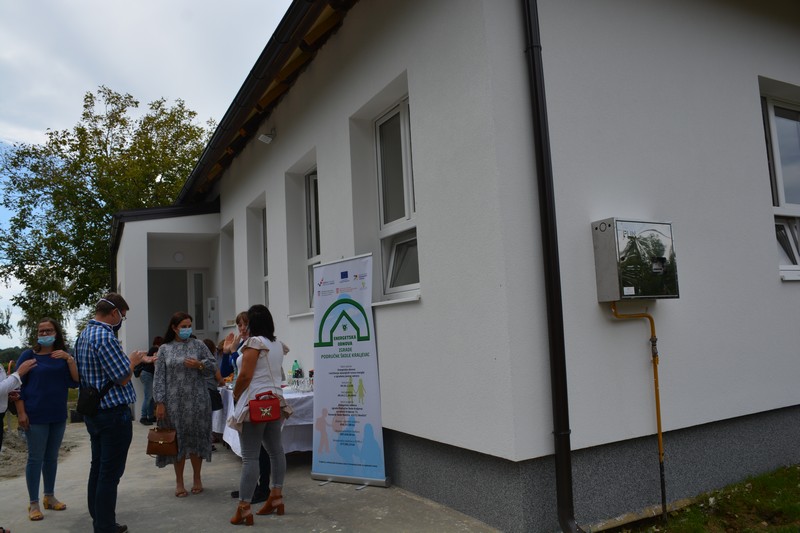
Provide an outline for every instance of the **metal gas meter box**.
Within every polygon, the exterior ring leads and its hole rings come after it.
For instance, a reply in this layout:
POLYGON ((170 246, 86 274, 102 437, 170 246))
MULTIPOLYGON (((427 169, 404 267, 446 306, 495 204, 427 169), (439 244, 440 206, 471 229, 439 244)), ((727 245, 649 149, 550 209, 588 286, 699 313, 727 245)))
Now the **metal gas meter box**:
POLYGON ((679 298, 676 258, 674 249, 671 223, 608 218, 591 223, 592 229, 598 300, 600 302, 607 302, 636 299, 679 298))

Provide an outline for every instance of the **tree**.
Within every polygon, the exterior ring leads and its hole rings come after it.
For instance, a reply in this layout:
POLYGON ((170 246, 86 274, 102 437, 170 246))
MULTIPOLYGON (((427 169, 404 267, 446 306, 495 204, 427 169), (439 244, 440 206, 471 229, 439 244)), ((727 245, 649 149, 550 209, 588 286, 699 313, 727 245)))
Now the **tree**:
POLYGON ((209 139, 214 126, 211 120, 204 127, 193 122, 197 115, 179 99, 170 107, 163 98, 149 103, 147 112, 137 118, 133 115, 140 103, 128 94, 119 94, 102 85, 95 94, 88 92, 84 95, 82 118, 72 130, 48 131, 45 145, 17 143, 3 155, 0 176, 3 188, 2 205, 13 214, 7 227, 0 227, 0 277, 6 280, 13 277, 21 282, 24 290, 11 301, 21 309, 24 317, 17 325, 32 339, 39 317, 48 316, 63 321, 64 317, 92 303, 109 289, 111 252, 109 242, 112 215, 119 210, 164 206, 173 202, 209 139))

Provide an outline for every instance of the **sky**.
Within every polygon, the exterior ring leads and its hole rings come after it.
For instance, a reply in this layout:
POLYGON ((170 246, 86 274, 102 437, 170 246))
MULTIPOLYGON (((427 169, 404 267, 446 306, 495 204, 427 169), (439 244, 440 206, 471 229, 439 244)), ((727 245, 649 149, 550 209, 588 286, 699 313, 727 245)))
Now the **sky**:
MULTIPOLYGON (((148 103, 163 97, 171 104, 181 98, 188 108, 198 112, 197 121, 202 124, 210 118, 220 121, 290 4, 290 0, 138 0, 131 2, 100 0, 0 0, 0 142, 9 145, 16 143, 44 144, 47 130, 72 129, 79 121, 85 92, 95 92, 101 84, 119 93, 131 94, 144 110, 148 103)), ((11 307, 10 297, 20 288, 13 280, 7 287, 0 280, 0 309, 11 307)), ((13 337, 0 337, 0 348, 24 344, 16 331, 13 337)), ((20 318, 18 310, 12 308, 12 326, 20 318)), ((0 224, 5 225, 8 213, 0 212, 0 224)))

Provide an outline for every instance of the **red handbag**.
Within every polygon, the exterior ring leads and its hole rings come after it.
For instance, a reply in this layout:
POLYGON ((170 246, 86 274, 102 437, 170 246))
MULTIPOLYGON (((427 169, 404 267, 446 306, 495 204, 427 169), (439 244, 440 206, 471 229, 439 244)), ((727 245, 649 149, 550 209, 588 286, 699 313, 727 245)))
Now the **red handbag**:
POLYGON ((250 419, 250 423, 263 423, 277 420, 281 417, 280 400, 271 390, 257 395, 255 399, 251 400, 248 404, 250 419))

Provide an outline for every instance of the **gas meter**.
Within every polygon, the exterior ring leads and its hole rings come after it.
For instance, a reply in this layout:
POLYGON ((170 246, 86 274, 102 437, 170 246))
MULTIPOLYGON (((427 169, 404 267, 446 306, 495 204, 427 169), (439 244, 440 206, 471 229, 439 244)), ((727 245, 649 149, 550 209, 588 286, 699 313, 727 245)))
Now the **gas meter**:
POLYGON ((679 298, 676 262, 671 223, 609 218, 591 223, 593 239, 598 302, 608 302, 635 299, 679 298))

